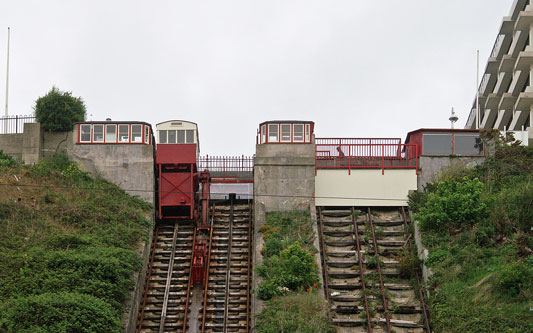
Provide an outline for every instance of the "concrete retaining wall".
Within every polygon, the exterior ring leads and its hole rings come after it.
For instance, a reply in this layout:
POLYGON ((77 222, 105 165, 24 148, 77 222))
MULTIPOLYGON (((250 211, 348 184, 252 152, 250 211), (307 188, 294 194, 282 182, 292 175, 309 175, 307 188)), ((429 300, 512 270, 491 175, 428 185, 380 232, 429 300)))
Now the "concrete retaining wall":
POLYGON ((310 144, 260 144, 256 145, 256 156, 254 160, 254 202, 263 204, 265 212, 280 211, 303 210, 309 210, 314 195, 315 179, 314 175, 315 165, 314 153, 315 154, 314 142, 310 144))
POLYGON ((429 156, 421 155, 419 158, 418 190, 423 191, 424 187, 429 183, 435 182, 440 172, 445 169, 454 168, 471 168, 482 163, 485 159, 485 157, 475 157, 429 156))
POLYGON ((23 134, 2 134, 0 137, 0 149, 6 154, 11 156, 15 159, 19 161, 23 161, 22 146, 23 148, 23 134))
POLYGON ((351 170, 350 174, 347 169, 319 169, 316 178, 316 206, 407 206, 408 192, 417 189, 417 179, 416 170, 410 169, 386 169, 382 175, 382 169, 361 169, 351 170))

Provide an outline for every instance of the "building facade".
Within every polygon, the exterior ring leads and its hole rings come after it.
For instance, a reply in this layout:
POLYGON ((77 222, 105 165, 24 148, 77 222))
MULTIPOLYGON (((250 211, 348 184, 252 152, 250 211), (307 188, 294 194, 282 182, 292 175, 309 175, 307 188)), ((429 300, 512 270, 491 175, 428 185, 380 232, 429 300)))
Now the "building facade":
POLYGON ((519 139, 525 144, 533 144, 533 88, 531 82, 533 78, 532 74, 533 68, 533 47, 531 43, 533 35, 533 7, 530 0, 515 0, 511 9, 509 16, 504 17, 475 98, 465 128, 470 129, 495 129, 514 132, 515 138, 519 139))

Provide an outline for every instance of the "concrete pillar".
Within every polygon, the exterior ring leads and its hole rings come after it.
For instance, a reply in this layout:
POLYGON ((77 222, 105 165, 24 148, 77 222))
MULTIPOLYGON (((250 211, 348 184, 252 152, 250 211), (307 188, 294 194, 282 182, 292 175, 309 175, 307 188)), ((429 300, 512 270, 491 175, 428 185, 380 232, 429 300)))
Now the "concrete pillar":
POLYGON ((40 158, 40 154, 42 143, 42 139, 41 128, 40 123, 25 123, 24 126, 23 138, 23 142, 22 159, 25 164, 35 164, 39 162, 40 158))

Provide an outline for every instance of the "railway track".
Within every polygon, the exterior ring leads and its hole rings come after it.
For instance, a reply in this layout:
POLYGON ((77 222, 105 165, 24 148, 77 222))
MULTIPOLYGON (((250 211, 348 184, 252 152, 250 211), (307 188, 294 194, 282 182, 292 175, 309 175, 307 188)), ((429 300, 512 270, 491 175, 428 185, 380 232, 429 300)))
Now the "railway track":
POLYGON ((249 332, 251 269, 251 256, 252 218, 251 205, 213 205, 212 214, 212 228, 208 231, 198 231, 192 222, 183 222, 159 225, 154 232, 150 261, 144 294, 138 317, 137 332, 249 332), (191 273, 193 245, 196 241, 204 242, 207 246, 206 279, 207 283, 192 285, 191 273))
POLYGON ((177 331, 183 329, 185 309, 188 301, 187 295, 192 247, 195 235, 195 229, 193 224, 179 224, 162 224, 157 227, 154 234, 146 285, 138 319, 138 332, 160 332, 177 331))
POLYGON ((407 226, 407 217, 402 208, 380 208, 372 209, 336 208, 320 207, 318 213, 321 253, 325 291, 330 305, 330 315, 339 332, 395 332, 410 333, 429 332, 427 311, 420 292, 413 287, 409 280, 401 279, 398 258, 409 241, 407 226))
POLYGON ((216 205, 213 211, 213 221, 208 262, 207 284, 204 291, 204 300, 200 322, 199 332, 249 332, 251 268, 251 248, 252 216, 251 205, 216 205))

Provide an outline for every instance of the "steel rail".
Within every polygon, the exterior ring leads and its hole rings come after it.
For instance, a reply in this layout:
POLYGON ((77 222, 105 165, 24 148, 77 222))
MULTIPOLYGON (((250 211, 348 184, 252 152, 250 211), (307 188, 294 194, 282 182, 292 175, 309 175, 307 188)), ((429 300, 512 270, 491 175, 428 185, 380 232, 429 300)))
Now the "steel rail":
POLYGON ((149 285, 152 273, 153 268, 153 264, 155 256, 155 250, 158 237, 159 227, 156 227, 154 235, 153 242, 151 250, 151 256, 145 288, 140 318, 139 321, 139 326, 138 332, 140 333, 142 329, 142 325, 144 317, 144 311, 146 306, 146 302, 148 297, 149 285))
MULTIPOLYGON (((423 289, 419 276, 418 271, 416 274, 418 286, 419 295, 424 315, 426 331, 429 333, 431 333, 430 323, 428 311, 424 300, 424 296, 423 289)), ((401 214, 403 218, 405 228, 410 234, 410 230, 408 228, 407 215, 406 215, 404 207, 401 207, 401 214)))
POLYGON ((213 203, 212 210, 213 223, 211 224, 209 240, 209 246, 207 258, 205 278, 204 279, 204 294, 203 303, 201 331, 203 333, 205 332, 206 314, 207 306, 208 288, 209 278, 210 262, 211 258, 212 240, 214 225, 214 216, 215 206, 213 203))
POLYGON ((249 332, 250 312, 250 293, 251 275, 251 271, 252 241, 252 231, 253 211, 253 207, 250 205, 248 224, 248 263, 247 268, 248 266, 247 273, 247 290, 246 313, 246 332, 249 332))
POLYGON ((234 214, 234 205, 233 200, 231 200, 230 209, 229 227, 228 236, 228 247, 226 275, 226 284, 225 289, 226 289, 224 305, 223 331, 225 333, 227 332, 227 318, 229 310, 228 308, 229 302, 230 283, 231 275, 231 263, 232 241, 233 226, 234 214))
POLYGON ((368 208, 368 216, 371 228, 372 236, 374 247, 374 251, 376 259, 377 265, 377 269, 379 278, 383 304, 387 328, 387 333, 391 333, 390 321, 390 317, 388 311, 387 302, 385 294, 385 290, 383 281, 379 256, 379 251, 377 245, 371 210, 372 209, 368 208))
MULTIPOLYGON (((326 299, 329 303, 329 290, 327 272, 327 261, 325 245, 324 237, 323 220, 322 208, 319 208, 319 226, 320 230, 319 230, 322 253, 322 268, 324 283, 324 287, 326 295, 326 299)), ((330 311, 328 311, 329 315, 330 311)))
POLYGON ((159 332, 162 333, 164 332, 164 329, 168 304, 168 300, 173 272, 176 245, 176 241, 178 229, 178 223, 175 223, 174 228, 171 248, 167 276, 164 294, 163 304, 162 307, 160 325, 159 332))
POLYGON ((187 329, 187 321, 190 298, 191 289, 192 281, 192 269, 194 257, 194 246, 196 242, 197 232, 198 228, 194 227, 194 231, 193 240, 191 247, 191 257, 189 269, 189 275, 187 291, 185 306, 184 316, 183 323, 183 328, 181 332, 186 333, 187 329))
POLYGON ((368 324, 367 331, 370 333, 372 333, 372 323, 370 317, 369 309, 368 304, 368 299, 366 293, 366 289, 364 277, 364 273, 361 253, 360 246, 357 221, 354 215, 355 211, 353 207, 351 207, 351 218, 354 225, 355 233, 356 245, 358 264, 359 262, 360 276, 362 285, 366 315, 367 319, 367 326, 368 324))

